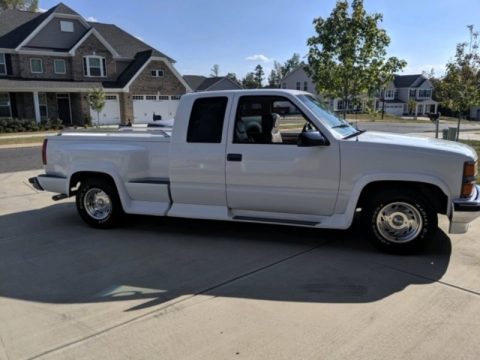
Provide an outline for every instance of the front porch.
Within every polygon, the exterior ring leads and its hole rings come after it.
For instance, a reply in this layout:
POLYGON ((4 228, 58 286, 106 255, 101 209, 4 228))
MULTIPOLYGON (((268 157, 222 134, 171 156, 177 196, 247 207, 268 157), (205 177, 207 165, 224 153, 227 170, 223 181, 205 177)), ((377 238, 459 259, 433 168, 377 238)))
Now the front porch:
POLYGON ((88 103, 86 99, 86 93, 34 92, 0 92, 0 117, 27 119, 33 119, 39 122, 60 119, 65 126, 83 125, 90 114, 88 103))

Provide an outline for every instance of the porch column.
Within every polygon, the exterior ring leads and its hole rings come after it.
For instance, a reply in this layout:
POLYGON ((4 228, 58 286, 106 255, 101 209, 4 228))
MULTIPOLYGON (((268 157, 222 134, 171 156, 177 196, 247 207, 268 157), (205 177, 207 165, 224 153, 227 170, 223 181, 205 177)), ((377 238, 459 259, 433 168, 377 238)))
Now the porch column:
POLYGON ((36 91, 34 92, 33 93, 34 107, 35 119, 37 123, 40 123, 41 119, 40 110, 39 99, 39 95, 37 91, 36 91))

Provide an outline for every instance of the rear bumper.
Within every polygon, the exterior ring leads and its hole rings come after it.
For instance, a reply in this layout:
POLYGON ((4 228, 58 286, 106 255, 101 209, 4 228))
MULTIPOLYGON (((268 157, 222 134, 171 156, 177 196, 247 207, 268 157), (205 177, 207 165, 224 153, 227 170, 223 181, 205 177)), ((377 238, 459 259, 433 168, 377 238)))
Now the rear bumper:
POLYGON ((450 219, 450 226, 449 233, 454 234, 461 234, 466 233, 468 229, 471 222, 480 217, 480 186, 476 184, 475 194, 469 199, 460 199, 453 201, 451 214, 450 219))
POLYGON ((47 191, 60 194, 68 194, 67 178, 63 177, 56 176, 50 175, 40 175, 36 177, 29 178, 29 183, 36 189, 40 191, 47 191))

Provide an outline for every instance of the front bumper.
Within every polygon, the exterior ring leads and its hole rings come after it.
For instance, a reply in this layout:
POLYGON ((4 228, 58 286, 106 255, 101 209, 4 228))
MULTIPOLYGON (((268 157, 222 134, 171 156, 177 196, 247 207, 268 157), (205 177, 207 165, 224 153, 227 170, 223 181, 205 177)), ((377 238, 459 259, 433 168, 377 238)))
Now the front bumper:
POLYGON ((462 199, 454 200, 452 206, 450 218, 450 223, 449 234, 461 234, 466 233, 469 227, 470 223, 480 216, 480 186, 476 184, 475 190, 475 194, 469 199, 462 199))

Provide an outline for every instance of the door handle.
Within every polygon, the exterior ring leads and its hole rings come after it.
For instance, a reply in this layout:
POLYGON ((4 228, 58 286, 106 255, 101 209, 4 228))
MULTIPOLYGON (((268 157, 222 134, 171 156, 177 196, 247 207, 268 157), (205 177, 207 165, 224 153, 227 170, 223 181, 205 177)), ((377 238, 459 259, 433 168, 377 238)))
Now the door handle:
POLYGON ((241 162, 242 160, 242 154, 237 154, 229 153, 231 154, 227 154, 227 161, 232 161, 241 162))

